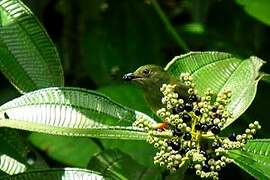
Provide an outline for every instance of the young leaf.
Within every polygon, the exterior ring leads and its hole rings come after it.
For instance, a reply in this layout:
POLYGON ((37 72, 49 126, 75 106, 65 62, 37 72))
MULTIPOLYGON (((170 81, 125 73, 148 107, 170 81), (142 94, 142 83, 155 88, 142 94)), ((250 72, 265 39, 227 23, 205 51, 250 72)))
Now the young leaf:
POLYGON ((103 180, 104 178, 100 173, 84 169, 74 168, 65 168, 63 169, 49 169, 37 171, 32 171, 19 174, 11 176, 1 176, 0 179, 21 180, 19 179, 35 180, 37 179, 42 180, 46 180, 50 179, 57 180, 72 180, 77 179, 81 180, 84 179, 103 180))
POLYGON ((132 179, 160 179, 161 174, 157 171, 153 169, 147 168, 137 163, 136 161, 126 154, 116 149, 109 149, 97 155, 91 159, 88 165, 88 169, 89 169, 100 172, 105 175, 111 178, 112 179, 118 180, 119 179, 123 180, 132 179))
POLYGON ((270 151, 270 139, 256 139, 258 140, 253 140, 248 142, 244 147, 244 149, 240 150, 233 150, 229 151, 229 157, 233 159, 237 165, 246 171, 253 176, 258 179, 270 179, 270 155, 269 157, 270 151))
POLYGON ((23 93, 46 87, 57 86, 63 86, 63 71, 60 63, 60 59, 56 49, 45 30, 30 10, 19 0, 1 0, 0 3, 0 69, 4 74, 19 91, 23 93))
POLYGON ((51 134, 75 136, 89 136, 93 137, 125 139, 142 140, 146 138, 147 134, 143 129, 132 127, 132 123, 139 117, 143 116, 154 123, 155 123, 151 118, 144 114, 122 106, 112 101, 108 98, 95 92, 78 88, 73 88, 61 87, 59 88, 47 88, 32 92, 15 99, 5 104, 0 107, 0 115, 2 116, 2 120, 0 120, 0 126, 15 128, 51 134))
POLYGON ((175 57, 165 68, 169 73, 178 78, 182 72, 188 72, 194 77, 194 81, 199 94, 202 95, 208 89, 206 88, 211 88, 215 93, 219 93, 229 88, 232 92, 232 96, 231 101, 227 108, 233 115, 233 119, 225 123, 224 128, 226 127, 239 117, 249 106, 253 100, 255 96, 257 88, 257 84, 261 77, 259 73, 259 69, 263 64, 265 62, 258 58, 253 56, 248 59, 244 60, 232 55, 227 53, 215 52, 193 52, 180 56, 175 57))

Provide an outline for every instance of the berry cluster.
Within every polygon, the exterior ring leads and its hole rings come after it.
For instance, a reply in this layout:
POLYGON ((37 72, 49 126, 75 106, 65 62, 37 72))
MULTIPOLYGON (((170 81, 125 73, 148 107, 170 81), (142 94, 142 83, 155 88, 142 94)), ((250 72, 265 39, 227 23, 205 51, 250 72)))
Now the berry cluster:
POLYGON ((163 119, 163 123, 153 124, 148 121, 141 118, 134 122, 134 126, 142 128, 149 132, 148 142, 154 145, 154 147, 159 149, 154 158, 154 163, 167 168, 172 171, 175 171, 186 164, 192 169, 202 178, 207 178, 218 179, 218 171, 229 163, 234 161, 226 156, 229 150, 243 147, 247 140, 252 138, 256 131, 261 128, 257 121, 249 125, 244 134, 240 135, 233 133, 226 138, 219 137, 218 135, 226 122, 232 120, 232 115, 226 108, 230 102, 231 94, 230 90, 225 90, 216 96, 211 89, 206 90, 205 96, 199 96, 194 88, 195 86, 190 75, 186 73, 180 75, 181 80, 188 88, 188 98, 184 99, 179 98, 179 95, 176 90, 179 85, 175 84, 163 84, 160 90, 163 94, 162 103, 164 104, 164 108, 162 108, 157 111, 157 115, 163 119))

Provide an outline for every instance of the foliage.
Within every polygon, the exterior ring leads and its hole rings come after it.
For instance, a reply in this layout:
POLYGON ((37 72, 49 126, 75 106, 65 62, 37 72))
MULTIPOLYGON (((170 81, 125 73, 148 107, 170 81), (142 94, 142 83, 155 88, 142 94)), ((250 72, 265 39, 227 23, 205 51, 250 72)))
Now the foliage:
MULTIPOLYGON (((1 85, 1 102, 7 100, 0 107, 0 140, 3 144, 0 148, 0 179, 75 179, 84 177, 90 179, 133 179, 192 178, 182 168, 172 176, 165 170, 152 165, 152 159, 154 155, 153 147, 145 142, 149 134, 145 129, 132 126, 133 122, 142 117, 155 125, 159 120, 146 104, 141 91, 134 86, 121 83, 122 74, 132 71, 140 65, 151 63, 166 66, 165 71, 178 78, 181 72, 191 73, 200 95, 211 87, 216 95, 228 87, 233 93, 228 108, 234 118, 225 124, 225 131, 231 131, 249 123, 249 119, 256 117, 262 122, 263 132, 261 138, 267 136, 269 114, 256 107, 257 104, 264 104, 268 101, 264 95, 269 85, 269 75, 260 71, 265 62, 256 56, 267 60, 269 56, 267 45, 270 17, 267 9, 270 5, 267 1, 258 1, 238 0, 234 2, 223 1, 219 2, 208 0, 203 3, 198 0, 190 1, 185 0, 180 2, 173 0, 169 2, 152 0, 146 1, 105 0, 81 1, 76 2, 48 0, 38 3, 34 1, 25 1, 28 5, 19 0, 0 0, 0 69, 5 78, 0 77, 1 85), (189 49, 206 51, 196 51, 175 57, 171 62, 165 60, 189 49), (16 95, 6 79, 23 95, 16 95), (48 33, 35 16, 31 10, 43 21, 48 33), (228 9, 236 9, 233 13, 228 14, 228 9), (260 79, 266 81, 258 86, 260 79), (218 52, 222 50, 234 54, 218 52), (257 87, 260 94, 256 97, 257 87), (224 22, 219 20, 222 15, 224 22), (247 26, 251 32, 246 32, 247 26), (65 87, 63 70, 65 73, 65 87), (255 103, 251 104, 255 98, 255 103)), ((241 168, 252 176, 259 179, 270 179, 269 159, 268 155, 270 151, 268 139, 257 139, 249 141, 242 149, 228 151, 228 155, 241 168)), ((269 73, 269 65, 265 64, 263 71, 269 73)), ((220 174, 228 179, 232 176, 220 174)))

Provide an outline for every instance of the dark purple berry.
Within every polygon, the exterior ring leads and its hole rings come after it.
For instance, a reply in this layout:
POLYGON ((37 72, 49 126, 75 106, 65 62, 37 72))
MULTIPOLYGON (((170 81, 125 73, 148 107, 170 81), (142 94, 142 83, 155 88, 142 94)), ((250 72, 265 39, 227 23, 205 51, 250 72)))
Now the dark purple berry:
POLYGON ((208 164, 203 164, 202 169, 204 172, 209 172, 210 170, 210 168, 208 164))
POLYGON ((207 132, 209 130, 209 126, 205 124, 203 124, 201 125, 201 129, 203 132, 207 132))
POLYGON ((189 114, 185 113, 184 113, 182 117, 183 122, 186 123, 190 122, 192 118, 191 117, 189 114))
POLYGON ((211 128, 211 132, 216 135, 217 134, 221 133, 220 132, 220 128, 216 125, 213 125, 211 128))
POLYGON ((237 137, 236 133, 231 133, 228 137, 230 141, 236 141, 236 135, 237 137))
POLYGON ((184 109, 188 112, 192 111, 193 107, 194 106, 190 103, 186 103, 184 107, 184 109))
POLYGON ((190 152, 190 148, 188 147, 184 147, 180 149, 179 153, 182 155, 186 154, 189 150, 190 152))
POLYGON ((192 102, 196 102, 198 98, 197 97, 196 95, 192 95, 189 97, 189 101, 192 102))
POLYGON ((168 146, 172 146, 173 144, 173 142, 169 140, 167 141, 166 142, 168 146))
POLYGON ((178 151, 180 148, 180 143, 176 142, 173 142, 172 146, 171 146, 173 150, 178 151))
POLYGON ((217 110, 217 107, 213 107, 212 110, 212 112, 217 112, 218 108, 217 110))
POLYGON ((197 130, 201 130, 202 129, 202 125, 199 123, 195 125, 195 129, 197 130))
POLYGON ((212 149, 214 150, 220 147, 220 144, 219 143, 214 141, 211 145, 212 149))
POLYGON ((184 107, 181 105, 178 106, 174 108, 173 107, 172 113, 175 114, 179 114, 179 113, 184 111, 184 107))
POLYGON ((199 109, 196 109, 194 113, 195 113, 196 116, 201 116, 202 114, 199 109))
POLYGON ((184 133, 183 138, 183 139, 187 141, 191 140, 192 137, 190 133, 184 133))
POLYGON ((173 132, 174 137, 175 136, 178 136, 179 137, 183 135, 183 132, 179 129, 175 129, 173 132))

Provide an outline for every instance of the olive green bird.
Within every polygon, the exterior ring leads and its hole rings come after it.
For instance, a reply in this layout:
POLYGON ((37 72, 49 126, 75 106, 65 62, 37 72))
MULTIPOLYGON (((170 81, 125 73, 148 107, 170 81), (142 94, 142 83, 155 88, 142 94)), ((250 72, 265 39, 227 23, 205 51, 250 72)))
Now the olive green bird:
POLYGON ((126 74, 122 77, 126 81, 133 81, 141 87, 144 93, 145 98, 147 102, 153 111, 156 112, 156 111, 164 106, 161 101, 163 95, 162 94, 160 90, 160 87, 164 84, 176 84, 175 92, 179 93, 179 98, 181 98, 185 100, 185 102, 188 98, 188 90, 187 86, 174 77, 172 76, 161 67, 156 65, 145 65, 140 67, 135 71, 136 72, 126 74))

